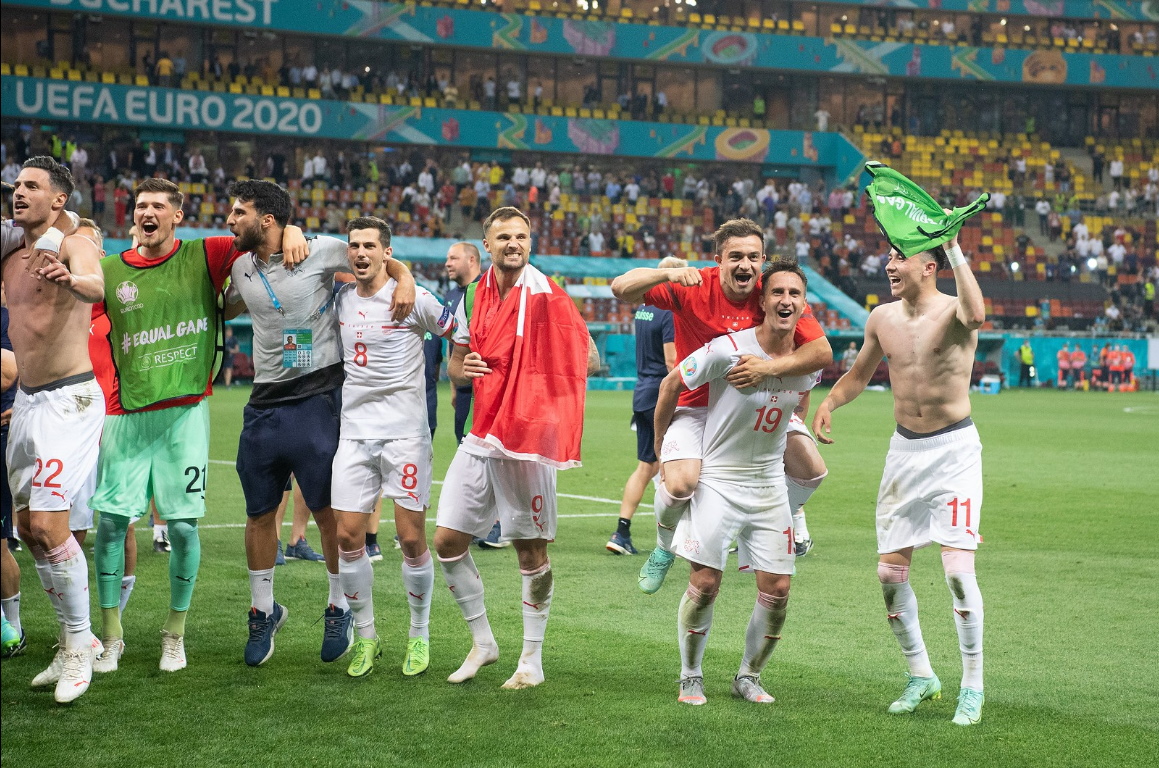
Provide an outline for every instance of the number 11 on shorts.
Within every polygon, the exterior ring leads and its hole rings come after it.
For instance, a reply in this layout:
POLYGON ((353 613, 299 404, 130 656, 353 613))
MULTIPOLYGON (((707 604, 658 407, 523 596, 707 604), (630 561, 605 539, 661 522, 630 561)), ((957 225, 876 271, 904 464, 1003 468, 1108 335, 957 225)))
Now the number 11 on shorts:
POLYGON ((949 502, 952 514, 951 526, 955 528, 958 524, 958 518, 960 509, 964 514, 964 526, 969 528, 971 524, 971 499, 960 500, 956 497, 949 502))

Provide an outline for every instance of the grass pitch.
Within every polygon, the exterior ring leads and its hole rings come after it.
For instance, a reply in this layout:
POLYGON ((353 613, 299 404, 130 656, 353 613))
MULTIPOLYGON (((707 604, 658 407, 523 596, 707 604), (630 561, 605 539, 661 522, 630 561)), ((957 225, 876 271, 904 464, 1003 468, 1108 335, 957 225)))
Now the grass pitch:
MULTIPOLYGON (((677 705, 676 609, 688 568, 679 560, 660 594, 645 597, 635 586, 642 557, 613 557, 602 548, 613 529, 623 483, 635 464, 629 393, 589 392, 583 468, 561 473, 559 541, 550 548, 557 588, 544 651, 545 685, 522 692, 501 691, 521 649, 520 581, 513 551, 475 552, 502 659, 463 687, 444 682, 469 649, 469 633, 439 574, 432 608, 432 668, 417 680, 401 676, 407 614, 388 522, 382 528, 386 559, 376 565, 376 606, 385 655, 369 679, 348 679, 345 660, 325 666, 318 658, 326 585, 323 565, 293 561, 276 571, 276 595, 291 614, 268 664, 253 670, 242 661, 249 601, 242 535, 244 507, 233 463, 246 389, 232 389, 213 396, 212 465, 202 538, 203 562, 187 630, 188 670, 172 675, 158 671, 159 635, 168 597, 166 556, 151 553, 147 528, 138 532, 141 552, 137 586, 124 619, 128 649, 115 674, 98 676, 87 695, 67 708, 28 688, 28 680, 50 661, 55 627, 26 552, 20 553, 28 652, 2 664, 2 759, 4 766, 432 766, 913 765, 1030 766, 1153 765, 1159 750, 1159 669, 1157 601, 1159 399, 1155 395, 1008 391, 973 401, 983 443, 986 486, 978 574, 986 605, 986 703, 982 724, 964 729, 950 724, 961 670, 949 599, 936 550, 917 553, 911 578, 921 606, 924 634, 945 698, 924 704, 911 716, 892 717, 884 710, 905 684, 905 665, 886 622, 875 571, 874 501, 892 424, 891 396, 870 392, 834 414, 836 444, 823 449, 831 474, 808 508, 815 551, 798 563, 784 636, 763 679, 778 702, 765 707, 736 701, 728 695, 756 590, 751 577, 726 573, 706 656, 707 707, 677 705)), ((441 479, 453 452, 449 407, 444 407, 436 440, 436 478, 441 479)), ((643 507, 634 528, 635 544, 646 552, 653 544, 651 513, 643 507)))

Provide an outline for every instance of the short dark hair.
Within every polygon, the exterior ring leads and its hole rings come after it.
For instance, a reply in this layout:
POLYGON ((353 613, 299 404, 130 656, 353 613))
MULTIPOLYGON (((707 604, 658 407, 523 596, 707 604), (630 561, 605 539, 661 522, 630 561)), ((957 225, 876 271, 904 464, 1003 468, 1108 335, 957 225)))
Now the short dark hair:
POLYGON ((288 192, 278 185, 272 182, 256 179, 249 179, 234 182, 227 188, 227 194, 245 203, 252 203, 259 215, 272 215, 279 226, 284 227, 289 224, 292 212, 292 203, 288 192))
POLYGON ((70 198, 76 186, 71 172, 68 168, 51 157, 42 155, 31 157, 23 163, 22 168, 32 168, 44 170, 48 173, 51 187, 58 192, 62 192, 70 198))
POLYGON ((379 233, 379 239, 384 249, 390 246, 392 233, 389 223, 378 217, 365 216, 352 219, 347 223, 347 232, 349 233, 355 230, 366 229, 377 229, 379 233))
POLYGON ((927 249, 923 254, 934 260, 938 270, 950 269, 949 260, 946 254, 944 246, 940 245, 927 249))
POLYGON ((762 296, 767 289, 770 283, 770 279, 774 274, 782 272, 788 272, 797 275, 801 280, 804 288, 807 290, 808 280, 806 275, 796 260, 790 259, 778 259, 767 262, 762 272, 762 296))
POLYGON ((162 178, 151 177, 145 179, 138 184, 136 188, 136 193, 138 194, 145 192, 167 194, 170 204, 179 209, 183 206, 184 196, 177 184, 162 178))
POLYGON ((763 251, 764 230, 753 221, 745 218, 740 218, 727 221, 720 226, 713 235, 714 251, 719 255, 725 242, 730 238, 739 237, 757 236, 761 241, 763 251))
POLYGON ((469 257, 472 257, 477 264, 481 264, 481 256, 478 247, 473 244, 473 243, 465 241, 455 242, 451 247, 453 248, 458 247, 466 251, 469 257))
POLYGON ((484 238, 494 223, 508 220, 516 218, 522 219, 530 228, 531 224, 530 219, 521 211, 517 208, 510 206, 506 206, 495 209, 484 222, 483 226, 484 238))

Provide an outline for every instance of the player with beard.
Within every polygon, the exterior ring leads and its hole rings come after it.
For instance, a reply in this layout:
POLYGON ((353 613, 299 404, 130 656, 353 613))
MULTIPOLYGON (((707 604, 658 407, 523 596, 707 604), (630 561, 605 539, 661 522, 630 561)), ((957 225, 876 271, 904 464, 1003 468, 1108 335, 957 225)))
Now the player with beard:
MULTIPOLYGON (((183 196, 175 183, 152 177, 138 184, 134 215, 138 245, 100 262, 106 278, 104 303, 110 325, 109 340, 115 372, 103 427, 97 489, 89 505, 99 513, 95 546, 98 593, 102 614, 102 637, 108 641, 96 664, 98 671, 115 671, 125 646, 120 616, 120 597, 125 564, 125 537, 130 520, 148 514, 151 496, 162 519, 167 521, 172 551, 169 559, 170 609, 162 630, 161 671, 178 671, 187 665, 184 643, 185 625, 200 562, 199 519, 204 516, 209 444, 209 408, 205 399, 211 392, 221 319, 218 302, 231 265, 238 255, 229 236, 181 242, 174 231, 183 218, 183 196)), ((303 259, 306 245, 300 230, 287 233, 287 263, 303 259)))
POLYGON ((27 160, 16 180, 13 201, 14 223, 24 229, 23 246, 3 258, 2 273, 11 320, 10 339, 20 375, 5 460, 20 536, 30 546, 38 574, 56 612, 60 628, 59 650, 49 668, 32 679, 34 687, 55 684, 55 699, 63 704, 75 700, 89 688, 93 656, 99 644, 91 632, 86 557, 70 532, 68 511, 96 462, 104 400, 93 374, 87 346, 91 305, 102 299, 105 284, 94 243, 74 235, 55 242, 59 253, 44 252, 39 245, 74 190, 70 171, 48 156, 27 160))
MULTIPOLYGON (((246 501, 246 551, 251 595, 245 662, 256 667, 274 655, 274 637, 288 617, 288 610, 274 600, 274 570, 277 554, 277 510, 291 473, 318 525, 328 574, 329 592, 325 609, 321 658, 325 662, 337 661, 349 648, 353 638, 353 614, 341 587, 336 519, 331 504, 332 468, 340 434, 340 397, 344 376, 338 318, 334 308, 335 274, 351 272, 345 241, 324 236, 310 240, 310 257, 296 270, 283 270, 280 246, 293 208, 288 192, 268 181, 250 180, 235 183, 228 192, 234 198, 227 224, 235 236, 233 247, 244 254, 233 264, 231 287, 226 300, 233 312, 243 303, 252 316, 254 385, 244 412, 236 466, 246 501)), ((409 315, 414 303, 414 282, 405 266, 391 258, 385 269, 398 282, 390 314, 396 323, 409 315)))
MULTIPOLYGON (((743 218, 724 222, 714 235, 716 268, 672 270, 637 268, 614 279, 611 288, 618 299, 634 304, 644 302, 674 312, 677 357, 683 359, 715 337, 758 326, 764 315, 757 286, 765 259, 763 231, 756 223, 743 218)), ((688 507, 700 475, 707 388, 681 392, 679 403, 663 445, 661 479, 654 502, 657 525, 657 544, 639 573, 640 589, 649 595, 659 590, 675 558, 672 542, 676 524, 688 507)), ((763 378, 805 375, 821 369, 832 361, 832 350, 820 327, 807 307, 795 330, 796 349, 789 355, 770 359, 742 356, 725 379, 737 388, 757 386, 763 378)), ((828 473, 813 440, 798 413, 807 413, 808 401, 805 397, 790 420, 788 446, 783 460, 797 537, 796 553, 803 556, 811 546, 803 511, 804 504, 828 473)))

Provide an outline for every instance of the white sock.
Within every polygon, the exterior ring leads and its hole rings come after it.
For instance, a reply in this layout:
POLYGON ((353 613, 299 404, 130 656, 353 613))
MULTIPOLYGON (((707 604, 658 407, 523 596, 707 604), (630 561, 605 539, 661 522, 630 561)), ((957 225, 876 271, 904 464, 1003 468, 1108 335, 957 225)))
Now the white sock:
POLYGON ((804 506, 828 474, 826 472, 814 478, 808 479, 793 478, 786 475, 786 481, 790 506, 793 516, 795 541, 803 541, 811 538, 809 533, 805 516, 804 506))
POLYGON ((673 551, 672 541, 675 533, 675 528, 681 517, 688 508, 691 500, 691 496, 685 498, 675 497, 669 493, 664 483, 660 482, 657 486, 654 497, 654 511, 657 524, 657 545, 668 553, 673 551))
POLYGON ((787 612, 788 596, 779 597, 758 591, 758 597, 746 631, 744 652, 738 676, 759 676, 767 664, 780 638, 787 612))
POLYGON ((269 617, 273 611, 274 599, 273 590, 274 568, 259 570, 249 570, 252 607, 269 617))
POLYGON ((690 585, 681 599, 678 611, 678 630, 682 669, 680 677, 703 677, 702 661, 709 631, 712 625, 714 606, 717 593, 705 594, 690 585))
POLYGON ((339 573, 331 573, 327 572, 328 580, 328 605, 332 605, 343 611, 349 610, 350 606, 344 594, 344 590, 340 582, 340 568, 339 573))
POLYGON ((946 579, 953 598, 954 616, 963 664, 962 687, 983 691, 983 626, 984 614, 982 598, 975 573, 946 573, 946 579))
POLYGON ((11 597, 2 599, 3 614, 19 635, 21 631, 20 616, 20 602, 21 594, 18 592, 11 597))
POLYGON ((364 546, 354 551, 339 550, 339 572, 337 576, 341 581, 341 590, 344 594, 344 600, 348 600, 349 609, 353 612, 355 626, 359 637, 370 638, 376 637, 374 622, 373 589, 373 568, 364 546))
POLYGON ((131 595, 135 585, 135 575, 130 575, 122 577, 119 607, 120 614, 123 614, 131 595))
POLYGON ((62 633, 64 625, 64 619, 61 602, 56 596, 52 578, 52 568, 43 549, 30 544, 30 551, 34 558, 34 564, 37 575, 43 589, 50 601, 62 633))
POLYGON ((69 536, 65 543, 48 552, 47 558, 51 568, 53 586, 56 597, 60 603, 66 647, 76 648, 88 645, 92 641, 91 629, 87 561, 82 549, 73 537, 69 536))
POLYGON ((524 634, 523 652, 520 659, 520 665, 528 664, 542 668, 540 658, 554 590, 553 573, 549 561, 538 569, 531 571, 521 570, 522 578, 522 607, 524 634))
POLYGON ((163 521, 162 522, 153 524, 152 528, 153 532, 153 541, 155 542, 164 540, 167 534, 167 530, 168 526, 167 522, 163 521))
POLYGON ((484 587, 470 552, 468 551, 458 558, 447 560, 440 558, 440 562, 447 585, 454 597, 471 632, 474 645, 496 646, 495 640, 487 618, 484 600, 484 587))
POLYGON ((917 677, 933 677, 933 673, 920 629, 917 600, 908 580, 909 567, 879 563, 878 568, 887 610, 887 618, 906 658, 910 675, 917 677), (886 578, 902 580, 885 581, 886 578))
POLYGON ((419 637, 429 641, 429 618, 434 579, 434 562, 429 549, 417 558, 403 558, 402 571, 402 579, 410 611, 410 625, 408 637, 419 637))

